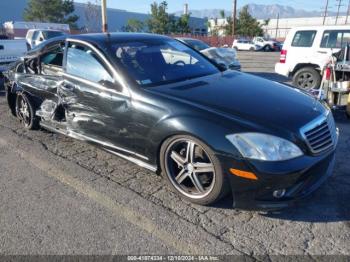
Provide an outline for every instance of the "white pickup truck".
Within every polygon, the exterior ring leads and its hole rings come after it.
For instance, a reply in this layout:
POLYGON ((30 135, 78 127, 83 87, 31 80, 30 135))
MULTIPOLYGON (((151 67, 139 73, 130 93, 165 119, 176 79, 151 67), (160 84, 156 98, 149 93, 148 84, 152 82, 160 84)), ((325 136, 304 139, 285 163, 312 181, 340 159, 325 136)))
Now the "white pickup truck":
POLYGON ((15 61, 25 53, 28 51, 26 41, 25 39, 21 39, 17 40, 0 40, 0 66, 5 66, 10 63, 15 61))
POLYGON ((28 51, 26 41, 25 39, 21 39, 19 40, 0 40, 0 87, 1 89, 2 76, 2 72, 6 70, 8 65, 9 64, 16 61, 17 60, 25 53, 28 51))
POLYGON ((280 43, 277 43, 279 42, 273 40, 269 40, 263 37, 254 37, 252 41, 255 45, 260 46, 262 50, 267 51, 282 51, 280 50, 281 48, 280 43))

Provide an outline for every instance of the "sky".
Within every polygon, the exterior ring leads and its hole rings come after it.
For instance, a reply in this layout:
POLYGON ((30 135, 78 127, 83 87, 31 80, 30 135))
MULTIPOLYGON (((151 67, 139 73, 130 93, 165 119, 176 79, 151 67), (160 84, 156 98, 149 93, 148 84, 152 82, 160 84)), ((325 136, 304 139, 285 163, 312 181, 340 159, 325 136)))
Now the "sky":
MULTIPOLYGON (((188 3, 190 9, 223 9, 230 10, 232 5, 232 0, 167 0, 169 8, 169 12, 173 12, 183 10, 184 3, 188 3)), ((262 4, 273 4, 288 5, 293 7, 296 9, 313 10, 317 11, 324 7, 326 0, 237 0, 239 7, 249 3, 262 4)), ((107 0, 107 7, 115 8, 144 13, 148 13, 150 8, 150 4, 155 0, 107 0)), ((336 0, 329 0, 330 4, 331 10, 335 11, 336 0)), ((74 0, 77 2, 89 2, 86 0, 74 0)), ((347 4, 347 0, 343 0, 344 4, 347 4)), ((93 2, 96 0, 91 0, 89 1, 93 2)), ((160 0, 156 1, 160 3, 160 0)))

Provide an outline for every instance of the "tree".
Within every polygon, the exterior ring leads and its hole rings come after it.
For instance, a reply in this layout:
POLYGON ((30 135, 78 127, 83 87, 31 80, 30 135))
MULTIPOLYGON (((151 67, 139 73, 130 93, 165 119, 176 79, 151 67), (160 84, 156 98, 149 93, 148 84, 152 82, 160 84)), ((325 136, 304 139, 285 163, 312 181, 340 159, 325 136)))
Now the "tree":
POLYGON ((184 14, 178 19, 177 24, 177 26, 176 31, 182 33, 190 33, 191 31, 189 21, 190 23, 190 14, 184 14))
POLYGON ((99 0, 94 0, 94 2, 90 1, 88 1, 87 5, 86 5, 84 10, 85 20, 85 30, 88 32, 97 32, 101 31, 102 26, 101 17, 101 1, 99 0))
POLYGON ((65 23, 70 24, 71 28, 76 29, 77 25, 76 23, 79 18, 77 15, 72 15, 75 9, 73 0, 29 0, 28 5, 25 9, 24 14, 24 19, 27 21, 48 22, 57 23, 65 23))
POLYGON ((144 28, 144 23, 142 21, 135 19, 129 19, 127 22, 127 24, 123 29, 122 31, 129 32, 142 32, 144 28))
POLYGON ((221 19, 225 19, 226 18, 225 11, 226 10, 220 10, 220 15, 221 19))
POLYGON ((236 31, 238 35, 251 37, 256 36, 262 36, 263 34, 263 29, 262 29, 260 24, 259 23, 255 18, 251 16, 248 9, 248 5, 247 5, 242 8, 242 9, 239 14, 239 19, 238 17, 236 31))
POLYGON ((153 33, 161 34, 165 34, 169 33, 171 25, 171 22, 169 14, 167 12, 168 5, 166 1, 164 1, 159 4, 155 2, 151 4, 151 17, 147 22, 149 30, 153 33))

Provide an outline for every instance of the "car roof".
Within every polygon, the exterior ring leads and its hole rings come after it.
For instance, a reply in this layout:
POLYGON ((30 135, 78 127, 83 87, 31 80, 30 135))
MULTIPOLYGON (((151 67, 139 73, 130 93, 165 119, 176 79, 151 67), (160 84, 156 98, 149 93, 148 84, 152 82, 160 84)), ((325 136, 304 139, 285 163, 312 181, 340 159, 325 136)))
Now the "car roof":
POLYGON ((105 46, 107 43, 112 42, 117 42, 138 41, 146 40, 159 39, 173 39, 171 38, 166 36, 153 34, 143 33, 95 33, 93 34, 89 34, 71 35, 66 38, 70 39, 84 41, 88 42, 93 43, 99 46, 105 46))
POLYGON ((28 51, 26 56, 33 56, 38 54, 42 52, 46 47, 50 45, 54 45, 55 43, 64 41, 69 40, 78 40, 92 44, 101 49, 104 49, 109 42, 120 42, 135 41, 139 41, 155 39, 173 39, 166 36, 153 34, 141 33, 96 33, 94 34, 89 34, 69 35, 65 35, 52 38, 48 40, 33 48, 32 50, 28 51))
POLYGON ((176 39, 184 41, 188 40, 186 41, 198 40, 196 41, 201 41, 203 40, 193 38, 183 37, 177 37, 176 39))
POLYGON ((322 29, 327 30, 333 29, 334 30, 350 30, 350 26, 348 25, 326 25, 322 26, 303 26, 291 28, 294 30, 318 30, 322 29))

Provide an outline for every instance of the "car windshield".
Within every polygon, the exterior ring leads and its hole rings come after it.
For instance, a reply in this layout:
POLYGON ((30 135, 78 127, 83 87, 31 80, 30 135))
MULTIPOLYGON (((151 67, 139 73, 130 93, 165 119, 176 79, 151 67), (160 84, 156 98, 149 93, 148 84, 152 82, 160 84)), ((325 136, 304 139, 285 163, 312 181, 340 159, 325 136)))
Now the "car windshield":
POLYGON ((56 37, 66 35, 62 32, 58 31, 43 31, 43 36, 44 34, 45 39, 50 39, 56 37))
POLYGON ((176 40, 168 39, 149 39, 143 40, 116 43, 112 44, 112 51, 115 55, 117 59, 117 63, 126 71, 130 78, 134 79, 139 85, 144 87, 155 86, 199 77, 218 73, 219 69, 202 56, 190 48, 176 40))
POLYGON ((198 51, 200 51, 210 48, 210 46, 203 42, 198 40, 187 39, 183 41, 190 46, 198 51))

